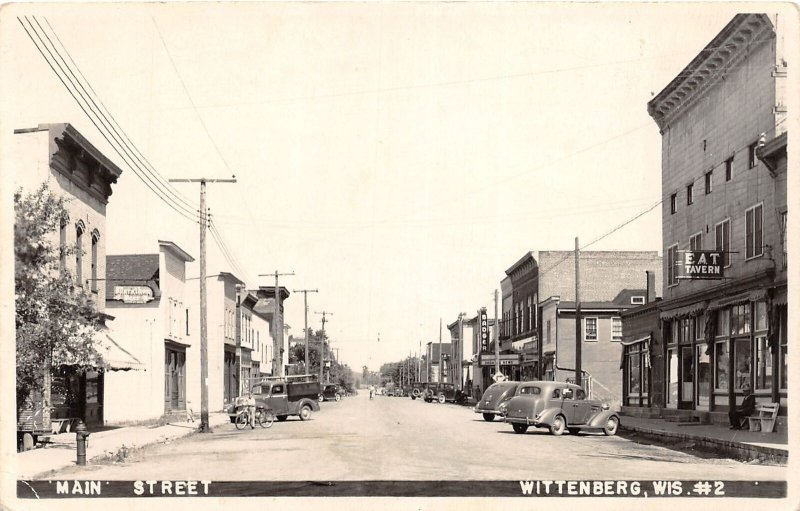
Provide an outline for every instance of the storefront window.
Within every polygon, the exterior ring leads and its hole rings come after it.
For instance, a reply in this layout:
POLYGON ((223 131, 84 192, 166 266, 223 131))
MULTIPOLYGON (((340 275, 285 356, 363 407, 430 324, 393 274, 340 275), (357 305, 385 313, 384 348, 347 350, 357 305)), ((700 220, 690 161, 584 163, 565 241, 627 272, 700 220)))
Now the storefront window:
POLYGON ((685 402, 694 402, 694 396, 693 391, 694 389, 694 378, 693 363, 694 359, 692 347, 681 347, 681 353, 682 377, 681 400, 685 402))
POLYGON ((650 365, 649 352, 646 348, 642 353, 643 362, 642 379, 641 391, 643 395, 648 394, 649 382, 649 375, 650 365))
POLYGON ((772 355, 765 335, 761 335, 755 338, 756 350, 756 363, 755 370, 756 389, 770 389, 772 385, 772 355))
POLYGON ((755 303, 754 311, 755 313, 755 330, 767 330, 767 311, 766 302, 760 301, 755 303))
POLYGON ((724 336, 728 334, 730 321, 729 322, 730 314, 729 309, 722 309, 717 312, 717 327, 716 331, 718 336, 724 336))
POLYGON ((692 329, 691 324, 692 326, 692 318, 687 318, 682 320, 681 321, 681 329, 682 333, 680 342, 685 343, 690 343, 692 340, 691 335, 692 329))
POLYGON ((628 356, 629 368, 629 394, 640 394, 640 354, 638 349, 631 351, 628 356))
POLYGON ((697 406, 708 407, 710 398, 710 385, 711 381, 710 358, 706 353, 707 349, 707 344, 699 344, 696 346, 697 360, 697 406))
POLYGON ((668 349, 668 386, 667 405, 674 407, 677 405, 678 397, 678 358, 677 349, 668 349))
POLYGON ((705 326, 705 314, 699 315, 694 318, 694 337, 699 340, 705 338, 705 334, 704 330, 705 326))
POLYGON ((728 368, 729 360, 728 345, 727 341, 716 342, 715 353, 715 388, 721 390, 728 390, 728 368))
POLYGON ((744 335, 750 333, 750 303, 739 305, 731 307, 731 318, 730 322, 731 330, 730 328, 731 335, 744 335))
POLYGON ((749 339, 737 339, 734 344, 734 368, 735 366, 734 390, 740 390, 746 382, 750 385, 751 363, 750 343, 749 339))

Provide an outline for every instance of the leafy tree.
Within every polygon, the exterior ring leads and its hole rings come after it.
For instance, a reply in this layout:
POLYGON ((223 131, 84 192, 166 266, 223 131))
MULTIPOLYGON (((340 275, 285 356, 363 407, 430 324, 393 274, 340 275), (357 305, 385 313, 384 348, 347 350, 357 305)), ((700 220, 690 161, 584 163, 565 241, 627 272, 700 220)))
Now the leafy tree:
POLYGON ((69 364, 79 371, 100 366, 103 360, 96 350, 93 339, 95 332, 102 324, 102 317, 95 308, 92 298, 83 288, 76 287, 71 275, 60 267, 60 259, 76 253, 77 247, 58 247, 54 242, 62 221, 67 221, 66 199, 54 194, 45 183, 33 193, 24 196, 21 189, 14 194, 15 218, 14 230, 16 331, 16 393, 18 414, 34 393, 46 392, 50 367, 69 364))

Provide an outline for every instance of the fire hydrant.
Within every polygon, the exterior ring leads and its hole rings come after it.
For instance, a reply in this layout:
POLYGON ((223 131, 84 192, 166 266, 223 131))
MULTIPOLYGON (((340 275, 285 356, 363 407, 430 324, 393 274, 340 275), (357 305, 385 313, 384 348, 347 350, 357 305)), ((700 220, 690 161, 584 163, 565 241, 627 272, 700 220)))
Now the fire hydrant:
POLYGON ((76 435, 77 458, 76 463, 79 465, 86 465, 86 452, 89 434, 83 421, 78 421, 78 423, 74 430, 76 435))

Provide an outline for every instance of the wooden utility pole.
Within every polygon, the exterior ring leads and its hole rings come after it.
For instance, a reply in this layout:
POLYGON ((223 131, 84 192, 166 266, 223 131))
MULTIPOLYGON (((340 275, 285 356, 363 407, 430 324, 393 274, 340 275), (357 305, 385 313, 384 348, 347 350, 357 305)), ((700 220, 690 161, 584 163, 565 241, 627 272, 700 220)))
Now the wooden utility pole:
POLYGON ((275 275, 275 304, 274 319, 276 334, 276 345, 277 349, 273 349, 273 376, 283 376, 284 368, 282 362, 282 354, 284 350, 283 333, 283 324, 281 308, 281 303, 279 281, 279 276, 286 276, 295 275, 295 272, 281 273, 277 270, 272 274, 259 274, 259 277, 275 275))
POLYGON ((212 433, 209 421, 208 396, 208 351, 207 310, 206 267, 206 235, 208 215, 206 204, 206 183, 236 183, 235 175, 230 179, 208 179, 204 178, 192 179, 169 179, 168 182, 179 183, 200 183, 200 291, 200 344, 201 366, 201 414, 199 430, 202 433, 212 433))
POLYGON ((500 372, 500 361, 499 357, 500 351, 499 343, 498 302, 498 291, 499 290, 495 289, 494 294, 494 323, 493 328, 495 344, 494 348, 495 360, 495 368, 496 374, 500 372))
POLYGON ((438 383, 444 383, 443 376, 443 371, 442 362, 443 358, 442 349, 442 318, 440 318, 439 342, 439 351, 438 374, 438 383))
POLYGON ((575 311, 576 315, 576 345, 575 349, 576 357, 575 370, 576 374, 575 379, 576 385, 582 386, 582 349, 581 316, 580 285, 580 278, 579 263, 580 253, 578 236, 575 239, 575 287, 576 307, 575 311))
POLYGON ((294 294, 300 292, 304 293, 304 330, 305 348, 304 371, 305 374, 309 374, 309 347, 308 324, 308 315, 307 294, 310 292, 316 293, 319 289, 304 289, 302 290, 293 290, 294 294))
POLYGON ((321 385, 322 384, 324 373, 323 371, 325 355, 324 357, 325 345, 325 327, 326 319, 328 315, 333 315, 333 312, 324 311, 314 313, 322 315, 322 336, 320 344, 320 359, 319 363, 320 367, 319 381, 321 385))

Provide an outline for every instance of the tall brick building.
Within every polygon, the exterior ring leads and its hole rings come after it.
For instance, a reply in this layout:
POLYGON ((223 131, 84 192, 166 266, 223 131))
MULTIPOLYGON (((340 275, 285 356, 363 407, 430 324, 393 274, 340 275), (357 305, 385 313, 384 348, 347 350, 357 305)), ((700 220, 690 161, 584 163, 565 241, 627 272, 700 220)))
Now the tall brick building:
POLYGON ((690 410, 723 422, 727 411, 741 399, 744 384, 754 387, 758 402, 780 402, 783 415, 786 409, 787 337, 787 259, 785 238, 787 217, 786 88, 787 64, 784 58, 783 20, 776 15, 742 14, 736 16, 647 106, 662 135, 662 232, 664 259, 663 301, 659 305, 662 343, 651 347, 663 356, 663 402, 652 404, 670 410, 690 410), (686 252, 703 250, 723 252, 724 279, 697 280, 684 273, 686 252))
MULTIPOLYGON (((527 253, 506 271, 505 284, 510 280, 511 289, 503 292, 503 324, 501 339, 501 353, 518 353, 518 364, 505 368, 510 378, 520 380, 551 379, 563 380, 574 375, 576 338, 575 331, 575 251, 540 251, 527 253)), ((586 363, 582 368, 585 380, 596 384, 597 394, 615 402, 621 401, 619 364, 621 353, 621 325, 619 315, 621 311, 645 302, 648 284, 652 290, 661 285, 661 258, 656 251, 585 251, 580 253, 580 285, 581 301, 592 307, 592 315, 585 314, 582 323, 582 333, 593 330, 594 336, 582 335, 581 341, 586 363)))

